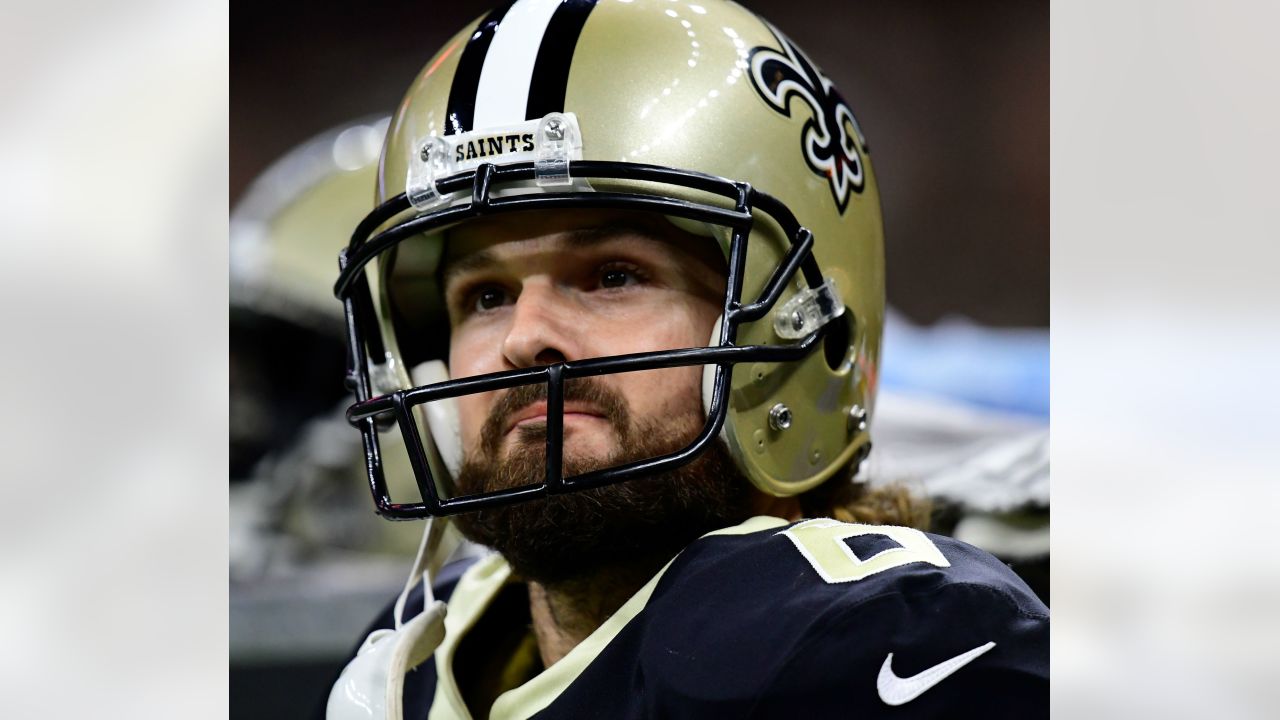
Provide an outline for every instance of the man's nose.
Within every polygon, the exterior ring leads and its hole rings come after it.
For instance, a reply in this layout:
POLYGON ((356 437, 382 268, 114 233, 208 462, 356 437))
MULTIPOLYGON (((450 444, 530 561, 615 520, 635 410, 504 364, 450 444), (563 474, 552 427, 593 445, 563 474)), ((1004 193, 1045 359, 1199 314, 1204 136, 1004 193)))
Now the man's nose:
POLYGON ((514 305, 511 324, 503 343, 503 355, 513 367, 519 368, 550 364, 577 358, 575 337, 584 330, 581 326, 584 319, 570 298, 566 297, 562 289, 549 282, 525 282, 514 305))

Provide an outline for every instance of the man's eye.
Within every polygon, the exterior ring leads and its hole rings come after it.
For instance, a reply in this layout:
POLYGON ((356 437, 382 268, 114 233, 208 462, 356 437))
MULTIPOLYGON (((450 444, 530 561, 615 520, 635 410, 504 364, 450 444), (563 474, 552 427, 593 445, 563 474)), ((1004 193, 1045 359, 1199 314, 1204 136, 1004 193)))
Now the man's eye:
POLYGON ((491 310, 500 307, 506 303, 507 297, 506 292, 498 288, 489 288, 478 291, 475 297, 475 301, 474 310, 481 311, 491 310))
POLYGON ((600 286, 604 288, 617 288, 622 287, 639 282, 640 278, 637 270, 633 268, 623 267, 607 267, 601 271, 600 280, 600 286))
POLYGON ((625 285, 630 276, 627 272, 620 270, 609 270, 603 274, 601 282, 602 286, 607 288, 620 287, 625 285))

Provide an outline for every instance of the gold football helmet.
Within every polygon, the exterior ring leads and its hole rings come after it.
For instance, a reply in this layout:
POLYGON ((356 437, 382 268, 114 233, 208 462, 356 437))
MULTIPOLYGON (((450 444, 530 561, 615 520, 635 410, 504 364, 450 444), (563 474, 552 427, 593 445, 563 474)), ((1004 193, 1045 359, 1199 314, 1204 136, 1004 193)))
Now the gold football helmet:
POLYGON ((350 353, 349 382, 357 398, 347 417, 363 434, 369 479, 379 513, 391 518, 439 516, 626 480, 686 463, 721 436, 741 471, 760 489, 777 497, 799 494, 857 466, 868 452, 884 311, 882 216, 866 141, 849 106, 823 72, 779 30, 739 5, 721 0, 517 0, 492 11, 460 31, 425 65, 392 118, 379 166, 375 208, 357 229, 343 256, 335 293, 346 305, 350 353), (612 208, 654 212, 722 247, 729 268, 722 315, 707 346, 571 361, 450 381, 447 369, 448 323, 439 296, 438 269, 448 228, 480 216, 519 211, 612 208), (692 365, 704 367, 705 427, 687 448, 669 455, 564 478, 559 470, 564 382, 577 377, 692 365), (451 397, 530 384, 548 386, 547 477, 535 486, 457 497, 452 482, 462 455, 451 397), (405 436, 421 495, 406 502, 388 496, 377 434, 393 420, 405 436))

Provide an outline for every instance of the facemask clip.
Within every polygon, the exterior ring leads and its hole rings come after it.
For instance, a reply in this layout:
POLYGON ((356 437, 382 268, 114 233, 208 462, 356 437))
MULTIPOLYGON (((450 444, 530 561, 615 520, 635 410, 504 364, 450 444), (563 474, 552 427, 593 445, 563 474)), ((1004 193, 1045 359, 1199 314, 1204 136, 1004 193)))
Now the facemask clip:
POLYGON ((546 114, 539 122, 534 138, 535 181, 539 187, 562 186, 573 184, 569 171, 569 161, 582 159, 582 144, 581 135, 576 116, 571 113, 553 113, 546 114))
POLYGON ((791 340, 800 339, 808 336, 844 313, 845 308, 834 279, 829 277, 822 285, 816 288, 805 288, 801 290, 780 307, 774 314, 774 331, 781 338, 791 340))
POLYGON ((410 160, 406 181, 406 195, 412 206, 419 211, 426 211, 439 204, 442 198, 437 190, 436 182, 450 173, 449 160, 452 150, 452 143, 441 137, 430 137, 420 144, 418 153, 410 160))

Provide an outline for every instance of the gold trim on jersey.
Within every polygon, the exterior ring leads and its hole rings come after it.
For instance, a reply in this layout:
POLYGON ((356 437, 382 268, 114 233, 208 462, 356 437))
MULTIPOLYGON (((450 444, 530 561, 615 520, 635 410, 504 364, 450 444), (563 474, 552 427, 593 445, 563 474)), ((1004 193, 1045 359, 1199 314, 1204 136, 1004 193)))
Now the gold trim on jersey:
MULTIPOLYGON (((464 573, 448 603, 449 611, 445 620, 446 636, 435 656, 438 683, 428 720, 471 720, 472 716, 466 707, 452 672, 453 663, 458 644, 484 613, 505 584, 511 581, 511 567, 496 553, 478 562, 464 573)), ((603 624, 559 661, 526 683, 499 696, 488 714, 489 720, 523 720, 544 709, 568 687, 647 604, 658 582, 673 562, 673 558, 603 624)), ((703 536, 740 535, 786 526, 789 522, 777 517, 755 516, 738 525, 710 532, 703 536)))

